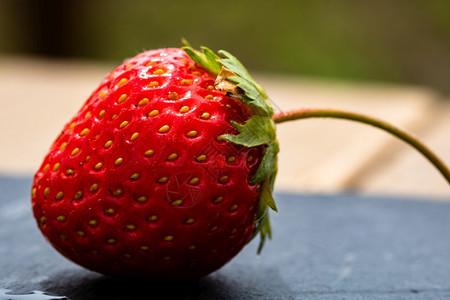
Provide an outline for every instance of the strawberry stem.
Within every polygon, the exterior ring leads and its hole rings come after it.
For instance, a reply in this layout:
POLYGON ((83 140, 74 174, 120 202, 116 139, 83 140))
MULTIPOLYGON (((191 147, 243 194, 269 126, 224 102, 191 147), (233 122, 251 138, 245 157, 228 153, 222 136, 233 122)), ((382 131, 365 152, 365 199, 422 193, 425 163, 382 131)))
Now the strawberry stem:
POLYGON ((410 145, 422 154, 429 162, 435 166, 449 184, 450 186, 450 170, 442 160, 432 151, 416 138, 404 131, 388 123, 378 119, 368 116, 362 114, 332 109, 299 109, 283 112, 275 113, 273 119, 275 123, 280 123, 288 121, 310 118, 319 118, 323 117, 328 118, 333 118, 349 120, 367 124, 378 128, 388 132, 410 145))

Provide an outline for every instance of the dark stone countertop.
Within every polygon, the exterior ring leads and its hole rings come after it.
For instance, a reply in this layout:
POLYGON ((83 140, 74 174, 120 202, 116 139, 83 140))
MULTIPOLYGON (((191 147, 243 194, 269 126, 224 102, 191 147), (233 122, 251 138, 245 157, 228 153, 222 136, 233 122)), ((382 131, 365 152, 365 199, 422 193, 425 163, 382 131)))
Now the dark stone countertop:
POLYGON ((272 216, 273 240, 266 245, 260 258, 256 256, 257 240, 253 241, 234 259, 220 270, 198 281, 161 281, 155 282, 113 279, 87 271, 68 261, 51 248, 38 231, 31 213, 29 194, 31 179, 0 177, 0 299, 62 299, 43 294, 64 296, 70 299, 282 299, 435 299, 450 298, 450 202, 434 202, 417 199, 397 199, 366 197, 355 195, 307 195, 275 194, 280 214, 272 216))

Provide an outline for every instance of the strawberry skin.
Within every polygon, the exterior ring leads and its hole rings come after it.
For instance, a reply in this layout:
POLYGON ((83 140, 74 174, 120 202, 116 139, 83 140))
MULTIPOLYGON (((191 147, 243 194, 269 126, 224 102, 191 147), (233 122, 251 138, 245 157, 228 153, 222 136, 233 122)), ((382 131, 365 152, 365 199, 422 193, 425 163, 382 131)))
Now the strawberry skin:
POLYGON ((174 278, 199 278, 217 270, 237 254, 253 237, 260 193, 260 184, 251 184, 249 179, 257 170, 262 158, 262 147, 246 147, 221 139, 221 135, 238 133, 229 121, 244 123, 250 116, 250 112, 241 103, 215 88, 215 77, 195 64, 181 49, 161 49, 144 52, 125 62, 107 76, 53 143, 41 166, 35 175, 32 190, 32 202, 33 212, 42 233, 55 248, 67 258, 88 269, 108 275, 155 279, 174 278))

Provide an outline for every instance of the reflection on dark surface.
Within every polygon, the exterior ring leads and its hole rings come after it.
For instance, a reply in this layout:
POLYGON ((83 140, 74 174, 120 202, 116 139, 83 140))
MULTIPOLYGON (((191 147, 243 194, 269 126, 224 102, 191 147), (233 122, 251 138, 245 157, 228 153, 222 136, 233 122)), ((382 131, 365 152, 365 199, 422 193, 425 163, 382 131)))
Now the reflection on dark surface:
POLYGON ((34 291, 30 293, 24 294, 16 294, 12 293, 12 291, 4 289, 0 289, 0 300, 66 300, 67 298, 68 297, 50 295, 46 293, 39 291, 34 291))

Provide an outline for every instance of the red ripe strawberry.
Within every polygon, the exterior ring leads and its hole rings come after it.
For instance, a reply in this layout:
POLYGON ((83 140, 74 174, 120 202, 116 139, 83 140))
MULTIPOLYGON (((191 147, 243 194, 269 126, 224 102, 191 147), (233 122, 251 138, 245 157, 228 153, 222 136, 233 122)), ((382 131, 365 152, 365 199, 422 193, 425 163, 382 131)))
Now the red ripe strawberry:
MULTIPOLYGON (((53 143, 34 179, 32 190, 33 213, 43 234, 55 248, 67 258, 87 268, 104 274, 148 278, 198 278, 218 269, 236 255, 257 232, 261 232, 263 239, 269 233, 266 206, 271 203, 270 188, 275 173, 273 161, 277 151, 270 106, 245 91, 233 77, 250 79, 239 75, 242 66, 229 54, 222 64, 208 48, 202 53, 186 48, 192 59, 182 49, 163 49, 145 52, 127 61, 107 76, 53 143), (248 139, 252 134, 260 137, 248 139), (221 69, 228 63, 231 67, 221 69)), ((251 86, 265 96, 258 85, 251 86)))
POLYGON ((359 114, 327 109, 306 109, 274 114, 265 92, 251 77, 239 61, 226 51, 219 51, 222 59, 206 47, 201 53, 187 46, 182 49, 163 49, 145 52, 127 61, 107 76, 76 115, 62 130, 35 176, 32 191, 32 200, 34 215, 43 234, 58 251, 71 260, 87 268, 104 274, 155 279, 172 278, 198 278, 218 269, 236 255, 258 232, 261 236, 260 251, 266 238, 271 236, 268 208, 277 210, 271 194, 276 173, 276 157, 278 150, 274 123, 313 117, 330 117, 348 119, 372 125, 390 132, 414 147, 427 157, 450 183, 450 170, 437 156, 413 137, 385 122, 359 114))

